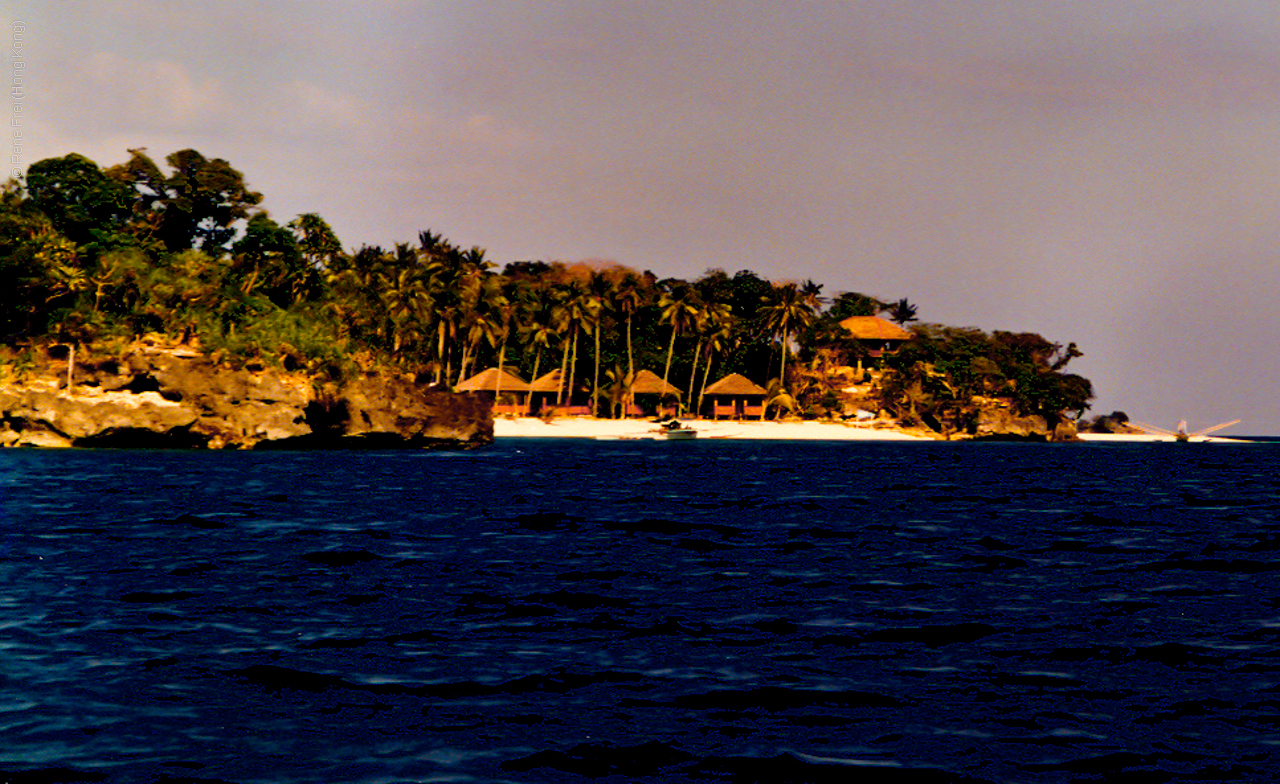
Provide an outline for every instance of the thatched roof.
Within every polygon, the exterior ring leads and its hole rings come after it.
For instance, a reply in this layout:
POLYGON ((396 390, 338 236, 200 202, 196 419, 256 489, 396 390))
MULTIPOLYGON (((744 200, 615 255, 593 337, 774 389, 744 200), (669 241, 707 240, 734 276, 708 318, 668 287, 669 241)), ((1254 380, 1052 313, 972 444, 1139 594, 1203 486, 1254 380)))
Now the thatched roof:
POLYGON ((909 340, 914 336, 894 323, 875 316, 855 316, 841 320, 840 325, 854 338, 860 340, 909 340))
POLYGON ((767 390, 761 387, 742 375, 734 373, 720 379, 705 389, 704 395, 761 396, 767 395, 767 390))
POLYGON ((556 369, 536 379, 528 385, 529 390, 535 392, 559 392, 561 385, 561 375, 560 370, 556 369))
POLYGON ((496 387, 502 392, 526 392, 530 390, 530 384, 504 368, 500 374, 498 368, 489 368, 457 384, 455 388, 458 391, 494 391, 496 387))
POLYGON ((663 380, 651 371, 645 369, 637 372, 631 388, 632 394, 671 394, 679 396, 683 396, 683 391, 668 382, 664 388, 663 380))

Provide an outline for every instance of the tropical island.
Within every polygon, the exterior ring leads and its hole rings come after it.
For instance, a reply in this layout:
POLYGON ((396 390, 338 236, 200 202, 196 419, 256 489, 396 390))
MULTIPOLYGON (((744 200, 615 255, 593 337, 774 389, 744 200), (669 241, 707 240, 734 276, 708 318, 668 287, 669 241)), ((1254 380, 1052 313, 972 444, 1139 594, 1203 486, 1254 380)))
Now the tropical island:
MULTIPOLYGON (((39 161, 0 191, 0 287, 9 299, 0 317, 0 445, 165 445, 224 447, 482 443, 492 438, 493 417, 699 418, 743 421, 806 420, 913 432, 940 438, 1022 438, 1073 440, 1093 394, 1090 381, 1066 370, 1081 351, 1034 335, 919 323, 915 304, 853 292, 827 295, 816 281, 771 281, 752 271, 711 268, 695 279, 665 278, 617 264, 518 261, 499 269, 479 247, 460 248, 432 230, 389 248, 365 245, 348 252, 323 217, 311 212, 279 224, 230 163, 187 149, 166 156, 164 169, 139 148, 125 162, 105 169, 77 153, 39 161)), ((1124 423, 1122 413, 1093 424, 1124 423)))

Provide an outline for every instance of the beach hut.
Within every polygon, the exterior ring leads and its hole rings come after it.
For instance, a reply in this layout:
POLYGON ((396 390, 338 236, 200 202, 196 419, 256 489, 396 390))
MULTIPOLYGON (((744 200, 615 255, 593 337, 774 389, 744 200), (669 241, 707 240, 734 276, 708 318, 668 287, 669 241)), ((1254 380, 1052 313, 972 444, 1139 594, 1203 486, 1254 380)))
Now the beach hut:
POLYGON ((592 413, 591 406, 584 404, 583 389, 564 389, 566 399, 564 407, 559 405, 562 375, 560 370, 556 369, 540 377, 529 384, 530 392, 529 409, 532 414, 558 407, 562 413, 573 415, 587 415, 592 413))
POLYGON ((875 316, 855 316, 841 320, 840 324, 849 337, 861 346, 869 357, 878 359, 887 354, 896 353, 903 344, 913 338, 912 334, 894 323, 875 316))
POLYGON ((457 384, 455 390, 462 392, 486 393, 494 397, 493 414, 520 414, 525 412, 531 392, 530 384, 506 369, 489 368, 457 384))
POLYGON ((705 388, 704 397, 710 400, 711 418, 718 419, 724 417, 738 419, 751 417, 760 418, 763 412, 767 391, 744 376, 733 372, 705 388))
POLYGON ((668 382, 664 385, 663 379, 647 369, 643 369, 637 372, 631 386, 632 398, 638 400, 626 415, 630 416, 644 415, 645 411, 660 412, 678 414, 678 410, 672 410, 669 404, 665 410, 661 408, 664 399, 668 396, 673 396, 678 400, 683 398, 683 391, 668 382))

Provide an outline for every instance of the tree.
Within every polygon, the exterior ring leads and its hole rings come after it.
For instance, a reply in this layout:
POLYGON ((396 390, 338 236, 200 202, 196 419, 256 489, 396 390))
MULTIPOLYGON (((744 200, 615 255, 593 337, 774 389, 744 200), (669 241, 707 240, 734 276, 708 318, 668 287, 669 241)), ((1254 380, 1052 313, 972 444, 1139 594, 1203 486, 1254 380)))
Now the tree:
POLYGON ((611 278, 606 272, 597 270, 592 272, 588 280, 589 308, 589 317, 588 326, 592 333, 594 341, 594 368, 592 390, 592 414, 596 413, 595 407, 599 396, 600 365, 601 361, 601 334, 603 330, 605 314, 611 309, 612 296, 614 292, 614 284, 611 278))
MULTIPOLYGON (((487 275, 480 281, 480 288, 469 319, 468 345, 460 378, 465 378, 469 367, 479 350, 482 342, 487 342, 495 349, 504 345, 509 330, 510 304, 503 291, 501 279, 493 275, 487 275)), ((500 358, 499 365, 503 364, 500 358)))
POLYGON ((681 282, 673 285, 660 296, 658 303, 661 313, 660 322, 670 325, 671 333, 663 379, 663 390, 667 387, 676 338, 695 324, 700 310, 700 304, 695 290, 687 284, 681 282))
MULTIPOLYGON (((557 307, 546 298, 541 297, 526 304, 523 317, 524 323, 518 328, 526 346, 533 346, 535 356, 530 380, 537 380, 543 350, 549 350, 559 336, 556 326, 557 307)), ((530 406, 532 401, 532 396, 530 396, 530 406)))
POLYGON ((841 292, 832 302, 830 308, 822 315, 837 322, 856 316, 873 316, 887 309, 886 304, 866 295, 855 292, 841 292))
POLYGON ((319 284, 318 270, 305 262, 295 236, 291 231, 279 225, 264 212, 255 213, 248 222, 244 235, 231 249, 243 276, 242 289, 246 294, 258 288, 279 307, 286 308, 308 297, 319 284))
POLYGON ((27 170, 26 184, 31 203, 47 215, 56 230, 76 245, 98 249, 127 243, 123 230, 130 218, 132 198, 127 186, 109 177, 91 160, 75 153, 59 158, 50 158, 35 162, 27 170))
POLYGON ((559 323, 568 336, 562 373, 559 403, 564 406, 567 398, 571 403, 576 373, 578 338, 581 331, 594 329, 600 313, 600 304, 586 287, 580 281, 571 279, 560 288, 560 314, 559 323))
POLYGON ((298 247, 308 265, 317 270, 324 271, 334 268, 342 253, 342 246, 336 235, 326 221, 316 213, 304 213, 297 217, 287 225, 295 233, 298 247))
POLYGON ((163 202, 168 196, 167 178, 146 152, 145 148, 129 149, 130 159, 125 163, 110 167, 105 172, 107 177, 120 184, 128 195, 130 214, 125 230, 135 244, 149 252, 160 252, 166 250, 160 238, 160 228, 163 210, 163 202))
POLYGON ((890 316, 891 320, 900 325, 904 325, 910 322, 917 320, 917 307, 909 302, 907 298, 902 298, 888 307, 887 310, 890 316))
POLYGON ((691 406, 695 412, 701 412, 702 406, 703 394, 707 385, 712 364, 715 356, 726 348, 733 336, 734 319, 731 306, 726 303, 721 302, 707 305, 702 327, 706 356, 702 380, 695 404, 693 397, 693 385, 691 379, 690 390, 691 406))
POLYGON ((786 389, 786 376, 787 354, 792 335, 795 330, 804 328, 813 320, 814 313, 810 295, 793 282, 776 286, 772 295, 764 298, 761 310, 764 316, 766 326, 781 342, 781 357, 779 378, 782 383, 782 388, 786 389))
MULTIPOLYGON (((623 269, 617 275, 613 292, 613 296, 616 307, 625 317, 626 321, 625 333, 628 365, 626 379, 633 380, 635 376, 635 367, 632 336, 634 315, 648 299, 642 278, 631 270, 623 269)), ((627 393, 629 398, 623 402, 629 412, 632 401, 630 397, 630 381, 628 381, 627 393)))
POLYGON ((234 222, 250 217, 252 208, 262 201, 262 195, 248 190, 241 173, 220 157, 210 160, 194 150, 186 149, 168 155, 166 160, 175 172, 164 182, 164 195, 160 203, 159 237, 168 250, 177 251, 189 248, 199 248, 215 253, 227 246, 235 236, 234 222))

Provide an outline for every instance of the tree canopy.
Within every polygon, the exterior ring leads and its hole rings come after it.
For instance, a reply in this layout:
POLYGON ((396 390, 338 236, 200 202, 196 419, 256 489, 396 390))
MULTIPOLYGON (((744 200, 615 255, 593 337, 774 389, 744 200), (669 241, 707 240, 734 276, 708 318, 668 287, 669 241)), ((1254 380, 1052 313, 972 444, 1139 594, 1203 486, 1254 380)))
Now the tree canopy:
POLYGON ((142 150, 130 150, 127 162, 104 169, 77 153, 32 163, 23 182, 9 181, 0 192, 0 284, 9 299, 0 318, 0 341, 12 347, 47 341, 126 341, 147 333, 160 332, 230 359, 253 357, 342 373, 373 365, 394 366, 426 382, 450 386, 486 366, 500 366, 529 378, 559 368, 564 399, 585 395, 598 412, 617 411, 639 369, 649 369, 683 390, 679 405, 697 409, 708 380, 736 372, 771 390, 776 409, 813 415, 838 411, 841 391, 855 380, 851 366, 863 360, 877 368, 883 409, 896 416, 960 428, 978 396, 1005 396, 1023 413, 1083 412, 1092 394, 1088 381, 1064 371, 1080 351, 1031 335, 925 325, 913 326, 915 338, 896 354, 876 359, 839 325, 847 317, 883 314, 903 325, 916 320, 917 307, 905 298, 886 300, 856 292, 842 292, 828 301, 819 282, 770 281, 753 271, 712 269, 688 281, 621 266, 532 260, 496 267, 479 247, 463 248, 432 229, 391 248, 363 245, 347 251, 325 219, 313 211, 279 223, 260 206, 263 199, 228 162, 188 149, 167 155, 161 168, 142 150))

